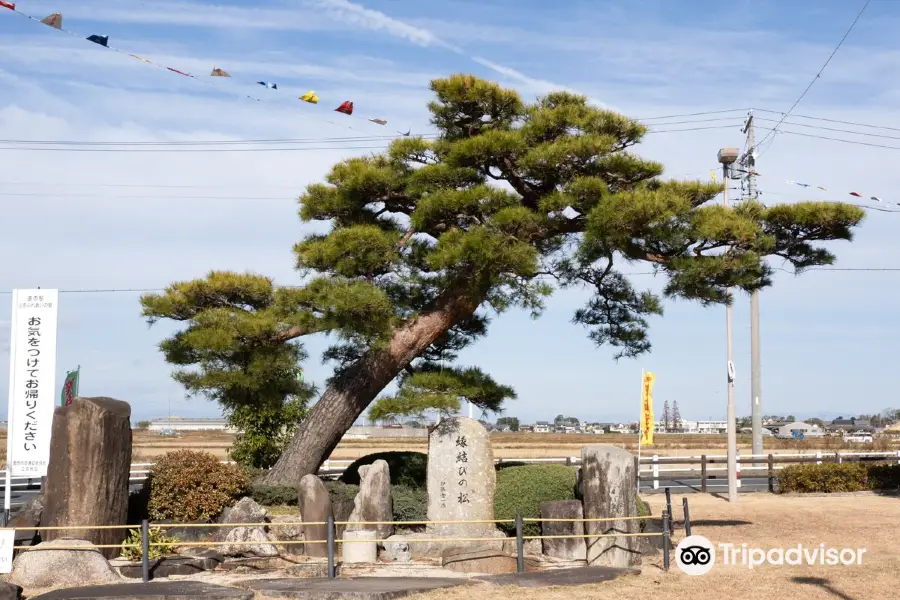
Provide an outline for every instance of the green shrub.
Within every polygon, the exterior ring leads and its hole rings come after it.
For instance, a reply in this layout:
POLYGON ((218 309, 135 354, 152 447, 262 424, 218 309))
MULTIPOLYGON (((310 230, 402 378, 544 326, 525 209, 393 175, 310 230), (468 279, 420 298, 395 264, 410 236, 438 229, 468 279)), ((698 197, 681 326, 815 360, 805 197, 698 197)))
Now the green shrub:
MULTIPOLYGON (((423 521, 427 520, 427 491, 422 488, 398 485, 392 486, 393 508, 393 521, 423 521)), ((407 529, 423 529, 425 526, 408 526, 407 529)))
MULTIPOLYGON (((148 532, 149 544, 149 559, 154 559, 169 555, 175 554, 175 548, 178 542, 176 539, 166 536, 160 528, 150 528, 148 532)), ((143 555, 142 548, 142 538, 140 529, 132 529, 123 543, 121 551, 121 557, 131 561, 137 561, 141 560, 143 555)))
POLYGON ((900 465, 857 462, 845 462, 837 464, 833 463, 794 465, 788 466, 779 472, 777 479, 780 492, 809 493, 826 493, 897 489, 900 485, 900 465))
MULTIPOLYGON (((514 519, 518 513, 527 518, 540 518, 540 504, 547 501, 575 499, 575 489, 577 468, 560 465, 529 465, 506 468, 497 472, 497 484, 494 500, 495 519, 514 519)), ((526 523, 524 527, 524 535, 540 535, 540 523, 526 523)), ((515 525, 510 524, 498 524, 499 528, 509 533, 514 533, 515 525)))
POLYGON ((846 462, 838 464, 833 463, 790 465, 781 470, 778 474, 779 489, 783 492, 808 493, 847 492, 861 491, 869 489, 868 482, 868 471, 865 464, 857 462, 846 462))
POLYGON ((894 464, 868 464, 869 485, 870 489, 877 490, 891 490, 900 488, 900 465, 894 464))
POLYGON ((247 474, 237 466, 222 463, 210 453, 187 450, 180 450, 164 454, 151 468, 149 476, 150 496, 148 508, 151 520, 172 520, 176 522, 207 522, 214 519, 245 492, 249 486, 247 474))
POLYGON ((360 485, 359 467, 371 464, 378 460, 383 460, 388 463, 392 485, 398 485, 421 488, 425 488, 426 484, 427 460, 427 455, 419 452, 405 451, 392 451, 371 454, 360 458, 347 467, 340 479, 341 482, 352 485, 360 485))
POLYGON ((297 488, 290 486, 268 486, 259 484, 251 486, 250 497, 259 504, 265 506, 284 506, 282 505, 294 506, 298 504, 298 492, 297 488))
MULTIPOLYGON (((637 516, 646 517, 651 516, 651 511, 649 506, 643 499, 636 495, 636 506, 637 516)), ((645 529, 648 519, 642 519, 639 522, 640 526, 640 530, 642 533, 645 529)))

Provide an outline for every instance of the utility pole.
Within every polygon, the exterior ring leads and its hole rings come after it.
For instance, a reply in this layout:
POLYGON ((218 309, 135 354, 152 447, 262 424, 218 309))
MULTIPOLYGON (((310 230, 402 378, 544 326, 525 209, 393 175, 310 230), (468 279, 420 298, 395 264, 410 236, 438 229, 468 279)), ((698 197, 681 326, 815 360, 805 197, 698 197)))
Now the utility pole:
MULTIPOLYGON (((727 432, 727 459, 728 499, 730 503, 738 501, 736 468, 737 464, 736 431, 734 396, 734 381, 735 377, 732 350, 732 306, 730 296, 726 309, 727 398, 727 412, 726 416, 727 432)), ((729 205, 729 177, 730 166, 737 160, 739 152, 737 148, 721 148, 718 153, 718 162, 722 164, 724 187, 723 196, 725 208, 729 205)))
MULTIPOLYGON (((751 416, 752 438, 752 455, 763 455, 761 388, 760 359, 759 324, 759 292, 755 289, 751 294, 751 416)), ((743 131, 746 135, 746 150, 741 159, 740 163, 743 168, 743 174, 746 185, 742 186, 743 200, 758 200, 758 193, 756 185, 756 176, 755 161, 756 157, 754 116, 752 110, 748 114, 743 131)))

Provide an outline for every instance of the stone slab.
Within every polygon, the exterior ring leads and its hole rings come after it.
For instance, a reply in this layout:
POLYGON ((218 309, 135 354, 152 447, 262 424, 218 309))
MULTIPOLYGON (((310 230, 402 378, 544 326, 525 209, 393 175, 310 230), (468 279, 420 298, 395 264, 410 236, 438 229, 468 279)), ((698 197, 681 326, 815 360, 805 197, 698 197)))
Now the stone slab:
POLYGON ((547 571, 481 576, 474 578, 477 580, 491 583, 497 585, 515 585, 521 587, 537 588, 555 586, 573 586, 594 584, 611 580, 623 575, 640 574, 640 570, 597 566, 580 568, 558 569, 547 571))
POLYGON ((439 589, 468 584, 466 580, 446 578, 384 577, 367 577, 365 578, 330 579, 270 579, 247 582, 247 587, 267 598, 297 598, 311 600, 341 600, 345 599, 364 600, 389 600, 439 589))
MULTIPOLYGON (((151 560, 149 565, 151 578, 169 577, 173 575, 193 575, 216 568, 225 560, 222 555, 214 551, 207 551, 202 554, 194 557, 178 556, 169 556, 151 560)), ((142 567, 140 563, 130 563, 119 567, 120 574, 126 578, 137 579, 142 578, 142 567)))
POLYGON ((92 599, 115 600, 191 600, 197 598, 220 598, 232 600, 253 600, 254 592, 193 581, 170 581, 165 582, 133 583, 82 587, 57 590, 37 596, 32 600, 85 600, 92 599))

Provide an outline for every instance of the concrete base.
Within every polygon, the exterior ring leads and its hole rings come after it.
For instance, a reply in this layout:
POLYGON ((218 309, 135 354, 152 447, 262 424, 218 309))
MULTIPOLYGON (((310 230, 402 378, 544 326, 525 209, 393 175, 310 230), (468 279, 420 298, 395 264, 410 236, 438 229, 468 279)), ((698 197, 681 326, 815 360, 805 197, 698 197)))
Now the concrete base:
POLYGON ((92 586, 57 590, 37 596, 32 600, 86 600, 91 599, 114 600, 122 599, 137 600, 189 600, 195 598, 203 598, 235 600, 252 600, 254 596, 253 592, 192 581, 169 581, 167 582, 157 582, 92 586))
POLYGON ((248 588, 259 593, 267 598, 295 598, 313 600, 328 600, 344 597, 360 600, 389 600, 439 589, 468 584, 466 580, 443 578, 402 578, 373 577, 354 579, 318 579, 314 580, 272 579, 251 581, 246 584, 248 588))
POLYGON ((346 542, 341 544, 341 558, 342 562, 347 564, 360 563, 375 563, 377 560, 377 552, 376 531, 372 530, 359 530, 355 531, 345 531, 343 538, 346 542))
POLYGON ((635 569, 625 569, 599 566, 589 567, 565 569, 517 574, 492 575, 477 577, 478 581, 488 582, 497 585, 515 585, 523 587, 572 586, 594 584, 611 580, 623 575, 641 573, 635 569))

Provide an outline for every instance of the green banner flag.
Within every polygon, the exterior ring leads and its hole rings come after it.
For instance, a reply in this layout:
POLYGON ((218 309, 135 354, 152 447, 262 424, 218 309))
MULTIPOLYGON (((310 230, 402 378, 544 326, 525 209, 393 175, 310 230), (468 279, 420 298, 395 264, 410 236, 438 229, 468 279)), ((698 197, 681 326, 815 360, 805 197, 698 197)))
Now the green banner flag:
POLYGON ((73 400, 78 395, 78 387, 80 371, 80 366, 74 371, 68 371, 62 388, 61 397, 61 406, 66 407, 71 405, 73 400))

